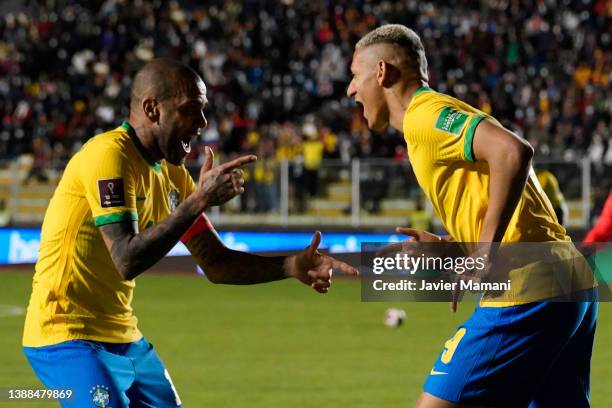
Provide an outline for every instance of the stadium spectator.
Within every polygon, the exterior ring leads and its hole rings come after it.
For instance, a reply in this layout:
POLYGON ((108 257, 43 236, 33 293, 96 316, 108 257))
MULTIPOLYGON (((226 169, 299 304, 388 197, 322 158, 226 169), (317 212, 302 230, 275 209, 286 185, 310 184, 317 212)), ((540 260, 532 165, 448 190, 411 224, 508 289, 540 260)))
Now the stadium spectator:
POLYGON ((45 170, 45 168, 48 164, 50 156, 50 149, 46 144, 47 140, 42 138, 34 138, 32 142, 33 162, 30 169, 23 182, 24 185, 28 184, 33 178, 40 182, 45 182, 49 180, 45 170))
MULTIPOLYGON (((409 25, 422 35, 426 50, 435 50, 440 58, 428 67, 431 87, 457 97, 490 114, 530 142, 536 150, 536 157, 575 161, 586 155, 595 159, 597 175, 606 173, 612 165, 612 135, 610 131, 612 105, 609 12, 605 1, 583 2, 546 1, 475 2, 459 0, 451 4, 435 1, 370 1, 252 2, 212 0, 204 3, 188 0, 166 2, 111 0, 88 2, 57 0, 45 2, 23 2, 21 7, 0 17, 0 159, 11 159, 32 151, 32 138, 44 137, 52 147, 52 158, 64 163, 87 139, 127 116, 126 105, 132 76, 141 65, 155 56, 178 58, 198 70, 210 86, 212 98, 209 115, 216 119, 197 143, 218 144, 225 157, 250 152, 244 142, 248 132, 292 122, 299 128, 308 114, 317 116, 317 127, 327 126, 337 137, 340 158, 346 163, 360 150, 375 158, 381 153, 375 145, 380 135, 361 137, 366 130, 358 107, 353 106, 343 93, 351 47, 365 32, 385 22, 398 22, 409 25)), ((286 145, 278 132, 269 132, 279 156, 286 156, 286 145)), ((196 148, 188 160, 202 163, 201 151, 196 148)), ((293 179, 301 177, 299 162, 291 164, 293 179)), ((390 151, 403 144, 402 140, 394 137, 390 151)))
POLYGON ((325 147, 322 141, 313 117, 309 117, 302 127, 303 138, 302 147, 302 153, 304 162, 303 183, 306 191, 310 197, 317 197, 319 193, 318 189, 319 181, 319 171, 324 154, 325 147))
POLYGON ((256 162, 252 171, 256 198, 255 199, 255 212, 267 213, 275 210, 279 202, 278 177, 278 163, 274 157, 274 144, 272 140, 268 138, 264 138, 258 144, 257 154, 258 158, 258 162, 256 162))
MULTIPOLYGON (((440 58, 430 66, 430 84, 434 88, 466 100, 487 113, 493 114, 505 125, 519 130, 529 141, 538 138, 537 154, 568 159, 583 156, 590 148, 610 162, 612 157, 609 128, 612 99, 609 87, 611 62, 606 2, 495 2, 477 3, 461 0, 449 5, 434 1, 331 1, 265 3, 215 0, 204 3, 186 0, 155 3, 108 0, 94 3, 59 0, 44 2, 29 2, 0 18, 0 118, 2 125, 0 148, 3 157, 14 157, 30 150, 33 135, 42 133, 52 144, 56 157, 65 159, 91 136, 128 115, 125 109, 131 78, 137 68, 154 56, 175 57, 199 70, 211 88, 211 115, 217 119, 224 152, 241 151, 247 128, 298 120, 309 113, 317 113, 341 140, 348 128, 359 133, 351 123, 350 105, 343 93, 351 47, 364 33, 383 22, 403 22, 422 34, 426 50, 435 50, 440 58)), ((354 135, 353 144, 358 145, 361 137, 354 135)), ((278 149, 281 140, 273 139, 278 149)))
POLYGON ((544 193, 551 203, 559 224, 563 225, 567 222, 568 212, 569 212, 565 198, 560 189, 558 180, 551 171, 544 169, 536 169, 536 175, 544 193))

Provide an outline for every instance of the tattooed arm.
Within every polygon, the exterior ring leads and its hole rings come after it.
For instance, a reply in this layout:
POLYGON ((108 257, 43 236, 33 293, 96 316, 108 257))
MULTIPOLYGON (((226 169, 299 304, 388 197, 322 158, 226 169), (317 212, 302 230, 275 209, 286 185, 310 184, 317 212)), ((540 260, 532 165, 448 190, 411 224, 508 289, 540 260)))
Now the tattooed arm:
POLYGON ((197 215, 203 203, 197 203, 195 199, 189 200, 191 196, 178 206, 172 214, 162 222, 140 233, 137 222, 121 222, 105 225, 99 228, 116 268, 124 279, 131 280, 156 263, 177 243, 179 238, 189 227, 197 215))
POLYGON ((211 150, 207 148, 205 162, 201 169, 197 187, 195 191, 182 203, 162 222, 142 232, 138 232, 138 226, 136 222, 123 222, 108 224, 100 227, 101 234, 117 269, 124 279, 132 279, 156 263, 177 243, 179 238, 186 232, 198 215, 209 207, 222 204, 244 191, 242 173, 240 167, 256 159, 255 155, 244 156, 219 166, 212 167, 213 159, 211 150))
POLYGON ((201 216, 182 240, 194 257, 203 268, 207 277, 211 282, 221 284, 245 285, 268 282, 292 277, 309 286, 321 293, 326 293, 330 285, 331 275, 331 270, 335 269, 350 275, 358 275, 357 270, 345 263, 326 255, 321 254, 317 249, 321 241, 321 232, 315 232, 310 245, 302 251, 292 256, 260 256, 230 249, 224 245, 204 215, 201 216))

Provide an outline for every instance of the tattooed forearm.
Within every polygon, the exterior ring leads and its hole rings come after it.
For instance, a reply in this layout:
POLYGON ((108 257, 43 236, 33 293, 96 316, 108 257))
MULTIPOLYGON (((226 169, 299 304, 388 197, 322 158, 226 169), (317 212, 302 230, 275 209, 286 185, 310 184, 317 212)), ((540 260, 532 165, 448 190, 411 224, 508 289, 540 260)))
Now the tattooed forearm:
POLYGON ((132 279, 157 262, 172 248, 200 214, 212 205, 220 205, 240 194, 244 191, 242 173, 240 167, 256 159, 254 155, 243 156, 221 165, 213 167, 213 159, 212 150, 207 148, 205 162, 201 169, 197 188, 169 217, 159 224, 139 234, 137 227, 130 223, 109 224, 100 228, 105 243, 118 270, 125 279, 132 279))
POLYGON ((191 239, 186 245, 189 250, 203 268, 208 279, 214 283, 241 285, 263 283, 287 278, 285 261, 289 258, 283 257, 267 257, 231 250, 224 246, 213 232, 208 231, 191 239))
POLYGON ((222 261, 215 264, 210 268, 204 269, 211 282, 217 283, 239 285, 245 285, 263 283, 279 280, 287 278, 285 267, 286 257, 267 257, 235 251, 231 251, 231 254, 222 261))
POLYGON ((100 228, 104 239, 110 249, 111 258, 123 278, 132 279, 156 263, 176 244, 183 233, 187 230, 200 213, 186 201, 180 205, 176 209, 170 216, 160 223, 140 233, 134 224, 125 222, 105 225, 100 228))

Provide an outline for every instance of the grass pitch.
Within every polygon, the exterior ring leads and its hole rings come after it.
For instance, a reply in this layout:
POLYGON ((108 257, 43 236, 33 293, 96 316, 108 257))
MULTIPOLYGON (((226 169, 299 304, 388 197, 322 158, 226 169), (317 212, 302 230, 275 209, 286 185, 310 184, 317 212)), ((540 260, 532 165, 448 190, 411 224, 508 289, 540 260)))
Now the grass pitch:
MULTIPOLYGON (((198 276, 144 276, 138 277, 134 305, 141 330, 155 346, 168 368, 185 407, 247 408, 266 407, 378 407, 410 407, 419 394, 423 382, 445 340, 472 311, 474 304, 461 304, 457 315, 451 315, 446 303, 360 303, 360 281, 337 279, 328 295, 320 295, 295 281, 285 281, 250 287, 214 286, 198 276), (398 329, 388 329, 382 324, 384 309, 393 306, 401 307, 407 311, 407 321, 398 329)), ((21 351, 23 317, 1 312, 3 305, 0 309, 0 387, 39 386, 38 382, 21 351)), ((612 390, 609 386, 612 378, 612 306, 602 302, 592 367, 592 407, 612 407, 612 390)), ((31 283, 31 272, 0 271, 0 304, 26 307, 31 283)), ((46 407, 55 405, 28 403, 27 407, 46 407)), ((0 406, 17 406, 22 404, 0 403, 0 406)))

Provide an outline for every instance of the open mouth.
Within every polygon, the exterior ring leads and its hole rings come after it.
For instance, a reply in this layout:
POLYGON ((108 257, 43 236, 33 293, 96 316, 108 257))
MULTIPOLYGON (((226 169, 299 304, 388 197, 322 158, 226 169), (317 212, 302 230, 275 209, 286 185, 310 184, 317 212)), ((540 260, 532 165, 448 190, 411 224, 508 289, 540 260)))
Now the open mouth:
POLYGON ((363 102, 359 101, 355 101, 357 106, 359 110, 361 110, 362 115, 365 117, 365 108, 363 104, 363 102))
POLYGON ((200 137, 202 129, 200 128, 194 131, 188 132, 183 134, 183 138, 180 141, 185 154, 189 154, 191 151, 191 141, 195 138, 196 138, 200 137))
POLYGON ((191 149, 191 144, 190 146, 191 138, 186 138, 188 139, 182 139, 181 142, 182 146, 186 154, 190 153, 191 149))

